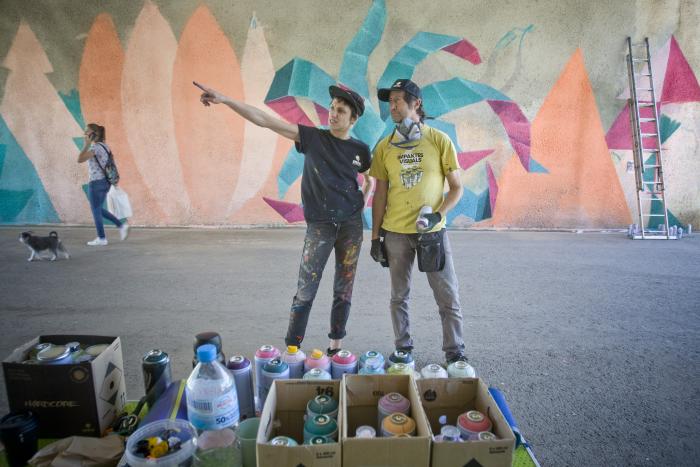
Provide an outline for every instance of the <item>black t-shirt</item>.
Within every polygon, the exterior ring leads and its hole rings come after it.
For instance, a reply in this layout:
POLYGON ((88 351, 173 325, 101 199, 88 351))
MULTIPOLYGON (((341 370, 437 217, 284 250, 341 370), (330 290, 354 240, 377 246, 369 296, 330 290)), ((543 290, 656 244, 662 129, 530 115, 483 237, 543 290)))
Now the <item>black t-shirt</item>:
POLYGON ((305 155, 301 191, 304 215, 307 222, 341 222, 347 220, 362 209, 364 204, 363 197, 357 181, 357 173, 367 171, 372 163, 369 147, 361 141, 354 138, 344 140, 334 137, 329 130, 299 125, 300 142, 296 142, 296 150, 305 155))

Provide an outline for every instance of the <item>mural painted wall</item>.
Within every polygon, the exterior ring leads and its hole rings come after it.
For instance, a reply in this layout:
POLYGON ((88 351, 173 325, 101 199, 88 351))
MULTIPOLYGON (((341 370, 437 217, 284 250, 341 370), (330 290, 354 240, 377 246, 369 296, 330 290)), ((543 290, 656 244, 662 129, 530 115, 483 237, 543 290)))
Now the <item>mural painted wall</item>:
MULTIPOLYGON (((86 122, 103 124, 135 211, 134 225, 265 225, 303 222, 299 188, 303 159, 290 142, 245 121, 224 107, 203 108, 191 80, 201 81, 291 122, 322 126, 328 123, 328 86, 338 81, 365 96, 367 110, 352 132, 371 147, 393 129, 386 105, 377 101, 376 89, 407 76, 423 87, 428 123, 448 133, 458 151, 464 195, 447 219, 451 226, 526 228, 624 228, 637 217, 634 179, 628 168, 632 159, 624 57, 626 36, 651 39, 656 90, 660 105, 668 206, 675 224, 700 224, 700 91, 695 70, 700 69, 700 42, 692 27, 700 17, 700 5, 686 1, 505 1, 493 2, 321 1, 72 1, 2 0, 0 12, 0 224, 51 223, 88 224, 92 222, 85 192, 88 168, 76 162, 86 122)), ((369 225, 371 209, 364 212, 369 225)))

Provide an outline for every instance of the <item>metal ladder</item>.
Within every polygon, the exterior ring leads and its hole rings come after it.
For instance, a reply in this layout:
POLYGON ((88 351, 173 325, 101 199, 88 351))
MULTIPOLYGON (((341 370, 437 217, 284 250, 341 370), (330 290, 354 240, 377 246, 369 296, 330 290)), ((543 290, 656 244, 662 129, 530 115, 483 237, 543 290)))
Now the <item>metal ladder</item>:
POLYGON ((633 135, 633 155, 635 174, 639 225, 630 228, 630 239, 676 239, 669 228, 668 213, 665 200, 659 113, 657 108, 648 38, 635 45, 629 36, 627 42, 628 49, 627 60, 630 94, 629 100, 631 127, 633 135), (649 226, 654 218, 663 219, 663 228, 651 229, 649 226), (648 206, 648 214, 643 210, 643 206, 648 206), (660 206, 661 213, 652 209, 660 206), (636 56, 634 52, 641 50, 636 56), (641 128, 644 124, 646 132, 641 128))

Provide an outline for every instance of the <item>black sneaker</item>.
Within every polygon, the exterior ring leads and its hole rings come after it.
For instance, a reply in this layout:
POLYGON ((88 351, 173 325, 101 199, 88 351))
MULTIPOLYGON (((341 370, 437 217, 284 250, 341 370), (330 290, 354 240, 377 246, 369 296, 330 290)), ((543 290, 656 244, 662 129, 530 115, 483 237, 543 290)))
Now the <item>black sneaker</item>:
POLYGON ((342 349, 340 348, 335 349, 327 348, 327 353, 326 351, 327 356, 332 358, 335 355, 342 349))
POLYGON ((447 364, 449 365, 458 361, 462 361, 468 364, 468 360, 466 356, 462 354, 458 354, 447 359, 447 364))

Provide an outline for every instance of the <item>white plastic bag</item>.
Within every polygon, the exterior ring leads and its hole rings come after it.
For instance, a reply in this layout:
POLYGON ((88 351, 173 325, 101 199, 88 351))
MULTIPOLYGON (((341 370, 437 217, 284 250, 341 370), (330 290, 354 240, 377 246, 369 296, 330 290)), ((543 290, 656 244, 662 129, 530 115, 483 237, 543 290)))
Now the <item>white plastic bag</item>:
POLYGON ((127 193, 123 190, 113 184, 107 194, 107 208, 118 219, 130 218, 132 215, 132 208, 127 193))

